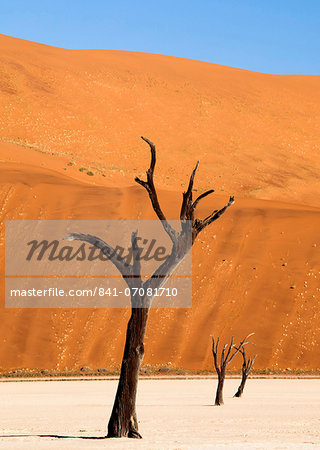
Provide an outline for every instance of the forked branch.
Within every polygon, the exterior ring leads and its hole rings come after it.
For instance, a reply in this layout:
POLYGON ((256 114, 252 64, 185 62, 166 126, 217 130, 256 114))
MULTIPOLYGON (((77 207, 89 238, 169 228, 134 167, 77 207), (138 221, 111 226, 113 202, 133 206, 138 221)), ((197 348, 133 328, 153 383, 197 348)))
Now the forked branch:
MULTIPOLYGON (((192 244, 200 232, 209 225, 220 217, 234 202, 234 197, 231 196, 228 203, 219 210, 215 210, 203 220, 194 218, 194 213, 197 206, 201 200, 214 192, 215 190, 211 189, 199 195, 193 203, 192 196, 193 186, 196 173, 200 162, 198 161, 190 176, 188 187, 186 192, 183 193, 183 198, 180 213, 180 218, 183 230, 185 220, 191 221, 192 231, 192 244)), ((140 137, 149 145, 151 153, 151 159, 150 166, 146 173, 147 175, 147 181, 144 181, 137 177, 136 176, 135 181, 144 187, 148 193, 154 210, 158 217, 162 222, 164 228, 174 244, 176 243, 177 235, 175 231, 168 222, 160 206, 156 192, 153 179, 156 160, 156 149, 154 143, 144 137, 140 137)))
POLYGON ((239 348, 236 348, 233 343, 234 341, 234 337, 231 338, 230 344, 225 344, 221 352, 220 358, 218 355, 220 338, 215 342, 214 336, 212 334, 212 351, 214 359, 215 367, 218 373, 222 373, 240 350, 241 347, 246 344, 245 340, 240 342, 239 348), (219 359, 220 359, 220 364, 218 363, 219 359))
POLYGON ((149 145, 151 153, 151 157, 150 166, 146 173, 147 177, 147 181, 143 181, 138 177, 135 178, 135 181, 146 189, 148 193, 154 210, 161 222, 165 230, 174 244, 176 240, 176 232, 167 221, 167 220, 161 208, 159 203, 158 198, 154 184, 154 172, 156 161, 156 151, 154 143, 142 136, 140 137, 149 145))
POLYGON ((119 256, 113 247, 98 237, 93 235, 80 233, 70 233, 65 237, 61 239, 64 240, 70 241, 77 240, 87 242, 91 244, 97 248, 101 250, 101 251, 118 269, 122 275, 127 274, 131 274, 130 266, 119 256))

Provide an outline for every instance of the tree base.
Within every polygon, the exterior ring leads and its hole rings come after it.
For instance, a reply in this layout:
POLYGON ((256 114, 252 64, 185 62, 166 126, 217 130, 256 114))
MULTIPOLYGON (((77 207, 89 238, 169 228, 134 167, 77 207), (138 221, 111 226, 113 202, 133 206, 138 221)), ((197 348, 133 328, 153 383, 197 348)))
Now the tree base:
POLYGON ((129 438, 138 439, 142 439, 142 437, 138 431, 133 431, 133 430, 129 432, 128 437, 129 438))
POLYGON ((135 431, 131 430, 133 431, 128 431, 130 432, 126 435, 110 434, 109 434, 105 437, 107 438, 127 438, 138 439, 142 439, 142 437, 139 432, 135 431))

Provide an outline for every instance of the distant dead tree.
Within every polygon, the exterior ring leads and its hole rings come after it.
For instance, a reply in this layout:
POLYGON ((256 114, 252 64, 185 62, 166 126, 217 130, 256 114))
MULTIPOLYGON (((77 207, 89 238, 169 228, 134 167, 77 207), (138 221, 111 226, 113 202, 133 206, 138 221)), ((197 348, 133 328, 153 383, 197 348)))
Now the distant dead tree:
POLYGON ((212 334, 212 350, 214 361, 215 368, 218 376, 218 383, 216 392, 215 403, 216 406, 219 406, 223 404, 223 389, 226 373, 226 368, 234 358, 248 342, 246 340, 250 335, 246 336, 240 343, 238 347, 233 344, 234 340, 234 337, 231 338, 230 344, 225 344, 221 352, 221 356, 219 356, 219 344, 220 340, 219 336, 216 342, 212 334))
POLYGON ((109 420, 107 437, 118 437, 141 438, 138 429, 138 424, 136 410, 136 397, 139 372, 144 353, 144 340, 149 310, 154 294, 147 296, 148 288, 151 288, 153 293, 164 285, 171 274, 184 258, 192 246, 198 234, 222 215, 234 202, 234 197, 230 197, 228 202, 221 210, 215 210, 203 220, 195 218, 194 213, 197 206, 202 199, 214 192, 213 188, 201 194, 193 202, 192 193, 194 180, 199 160, 191 174, 187 191, 183 193, 183 199, 180 213, 181 231, 177 232, 168 222, 160 206, 154 184, 154 172, 156 161, 156 152, 155 145, 148 139, 141 137, 149 145, 151 152, 151 161, 150 166, 146 173, 147 178, 145 182, 136 176, 135 181, 146 189, 153 208, 165 231, 168 235, 172 242, 171 253, 157 269, 150 278, 143 282, 141 276, 141 270, 139 256, 139 249, 137 241, 137 232, 133 233, 131 239, 133 258, 133 264, 127 265, 116 253, 114 248, 96 236, 74 233, 68 235, 65 239, 85 241, 100 249, 119 270, 132 293, 134 288, 138 288, 135 295, 131 294, 131 316, 127 326, 126 339, 118 386, 111 415, 109 420), (137 295, 142 291, 144 295, 137 295), (192 238, 190 240, 190 230, 192 238))
POLYGON ((250 373, 255 360, 257 356, 258 355, 255 355, 251 358, 247 358, 246 354, 246 350, 245 347, 243 347, 239 349, 239 350, 242 355, 243 359, 242 372, 242 377, 241 382, 236 393, 235 393, 234 397, 241 397, 246 383, 246 381, 250 373))

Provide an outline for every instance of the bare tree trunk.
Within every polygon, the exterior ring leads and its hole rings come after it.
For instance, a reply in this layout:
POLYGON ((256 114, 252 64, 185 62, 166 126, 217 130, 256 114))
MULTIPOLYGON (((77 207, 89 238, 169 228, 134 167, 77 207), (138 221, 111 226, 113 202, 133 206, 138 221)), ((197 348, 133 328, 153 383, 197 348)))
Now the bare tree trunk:
POLYGON ((218 377, 218 384, 216 394, 215 402, 215 406, 219 406, 224 404, 223 397, 223 390, 225 377, 225 373, 221 373, 218 377))
MULTIPOLYGON (((242 350, 247 343, 246 340, 252 334, 250 334, 239 343, 241 344, 237 347, 233 344, 234 340, 234 337, 232 337, 230 344, 225 344, 221 352, 221 356, 218 355, 220 338, 218 338, 216 342, 212 334, 212 351, 214 360, 214 364, 218 377, 218 384, 216 393, 215 404, 217 406, 223 405, 223 389, 226 372, 226 368, 237 354, 242 351, 242 350)), ((247 368, 246 364, 244 362, 243 366, 243 370, 247 368)))
POLYGON ((234 397, 241 397, 244 389, 247 378, 247 375, 244 371, 242 374, 242 379, 237 391, 234 397))
MULTIPOLYGON (((119 270, 129 287, 142 287, 146 293, 150 287, 153 291, 163 285, 191 248, 198 234, 205 228, 218 219, 234 202, 234 196, 230 197, 228 203, 219 210, 215 210, 203 220, 193 217, 196 207, 202 199, 213 193, 213 189, 202 193, 193 201, 192 195, 194 179, 199 163, 197 163, 190 177, 187 191, 183 195, 183 199, 180 214, 181 232, 174 230, 167 220, 159 204, 153 178, 156 161, 156 155, 155 144, 143 137, 141 138, 148 143, 151 151, 151 159, 150 166, 146 173, 147 181, 142 180, 136 176, 135 181, 147 190, 152 206, 162 225, 172 242, 171 254, 156 270, 150 278, 143 283, 141 279, 141 267, 137 241, 137 231, 132 234, 133 264, 128 266, 117 254, 114 248, 99 238, 88 234, 72 233, 66 236, 65 240, 79 240, 88 242, 101 250, 119 270)), ((145 297, 131 296, 132 313, 127 327, 126 340, 119 382, 111 415, 108 425, 108 437, 121 437, 142 438, 139 433, 135 406, 140 365, 144 355, 144 339, 149 309, 154 294, 145 297)))
MULTIPOLYGON (((108 425, 108 433, 107 437, 119 437, 142 438, 138 431, 138 426, 136 412, 136 398, 139 372, 144 353, 144 339, 149 309, 147 308, 133 308, 130 319, 128 323, 124 353, 121 368, 120 378, 112 412, 108 425)), ((134 301, 138 300, 136 295, 134 301)))
POLYGON ((246 381, 250 373, 255 360, 257 356, 256 354, 253 358, 248 357, 250 358, 247 359, 245 347, 243 347, 239 349, 243 357, 242 373, 242 377, 241 382, 236 393, 233 397, 241 397, 246 383, 246 381))

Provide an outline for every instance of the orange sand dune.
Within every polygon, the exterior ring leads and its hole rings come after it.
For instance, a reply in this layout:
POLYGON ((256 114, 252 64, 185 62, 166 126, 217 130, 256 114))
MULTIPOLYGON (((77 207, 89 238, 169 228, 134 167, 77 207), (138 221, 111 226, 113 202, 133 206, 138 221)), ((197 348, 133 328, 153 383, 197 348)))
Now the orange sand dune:
MULTIPOLYGON (((210 334, 215 333, 228 340, 232 334, 242 337, 253 330, 256 334, 257 352, 259 356, 256 367, 292 368, 296 367, 306 369, 319 367, 319 262, 317 249, 320 245, 319 234, 320 212, 317 208, 251 199, 238 199, 233 208, 219 221, 201 235, 193 250, 193 309, 169 310, 152 310, 146 341, 145 363, 154 365, 170 363, 174 366, 192 369, 209 369, 212 365, 210 350, 210 334)), ((125 324, 129 316, 129 310, 6 310, 1 311, 0 334, 1 338, 0 357, 2 371, 17 367, 76 370, 83 365, 94 367, 113 367, 120 362, 123 346, 125 324)), ((1 219, 109 219, 153 219, 154 215, 143 189, 138 186, 118 189, 100 186, 89 186, 52 170, 36 167, 2 163, 0 167, 2 203, 6 207, 1 219)), ((161 191, 160 198, 170 219, 176 218, 181 195, 173 192, 161 191)), ((199 217, 208 214, 212 208, 221 206, 225 200, 220 194, 217 198, 207 199, 199 210, 199 217)), ((4 273, 3 250, 1 254, 1 277, 4 273)), ((3 249, 3 227, 0 245, 3 249)))
POLYGON ((74 51, 56 48, 0 35, 0 140, 15 143, 28 153, 45 153, 52 156, 47 166, 57 165, 61 155, 60 169, 78 173, 81 167, 90 168, 95 174, 93 181, 100 184, 115 185, 131 185, 134 175, 144 173, 146 152, 138 136, 145 135, 158 144, 159 152, 157 182, 162 188, 176 190, 186 182, 186 176, 197 159, 201 159, 198 187, 203 189, 213 185, 218 190, 226 190, 242 196, 289 201, 319 206, 319 173, 320 76, 280 76, 263 74, 202 62, 160 55, 115 51, 74 51), (75 162, 75 166, 66 166, 66 160, 75 162))
MULTIPOLYGON (((255 367, 319 369, 319 250, 320 201, 319 168, 320 78, 315 76, 273 76, 167 56, 115 51, 73 51, 55 48, 0 35, 0 249, 1 297, 4 305, 4 221, 11 219, 155 219, 145 191, 133 183, 134 175, 143 175, 149 160, 148 147, 138 138, 142 133, 158 144, 158 161, 155 178, 161 202, 169 218, 176 219, 187 177, 198 158, 201 162, 195 187, 201 192, 208 187, 216 188, 216 194, 206 199, 199 211, 200 217, 224 204, 231 193, 236 195, 236 203, 226 215, 201 235, 193 250, 193 309, 152 310, 147 333, 145 364, 167 364, 188 369, 207 369, 212 367, 210 351, 210 334, 215 333, 228 340, 232 334, 239 338, 254 330, 257 346, 253 351, 259 354, 255 367)), ((73 370, 85 365, 92 367, 115 367, 121 360, 128 310, 11 310, 2 308, 0 326, 0 370, 5 371, 15 368, 73 370)))

